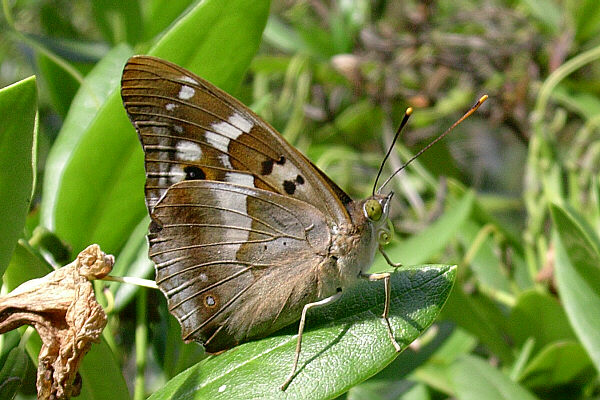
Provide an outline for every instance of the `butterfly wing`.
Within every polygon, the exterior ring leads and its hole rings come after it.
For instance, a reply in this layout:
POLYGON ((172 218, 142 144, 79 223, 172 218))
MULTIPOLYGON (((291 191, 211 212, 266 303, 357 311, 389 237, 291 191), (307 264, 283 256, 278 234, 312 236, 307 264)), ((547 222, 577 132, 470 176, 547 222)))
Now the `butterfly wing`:
POLYGON ((301 154, 284 140, 271 126, 234 98, 203 79, 178 66, 163 60, 146 56, 135 56, 130 59, 124 69, 122 80, 122 95, 125 107, 137 130, 144 148, 147 179, 146 184, 146 200, 150 211, 168 187, 183 180, 200 179, 219 181, 270 191, 301 200, 313 205, 322 210, 329 219, 338 224, 351 222, 345 206, 352 200, 301 154))
POLYGON ((150 256, 156 265, 157 272, 156 281, 167 298, 170 311, 180 322, 184 339, 201 341, 209 352, 215 352, 232 347, 241 342, 266 335, 297 320, 304 304, 331 294, 335 289, 330 283, 320 280, 319 269, 326 268, 331 261, 326 255, 330 242, 330 234, 325 216, 313 206, 305 202, 265 190, 218 182, 193 180, 180 182, 169 188, 155 206, 149 239, 151 248, 150 256))

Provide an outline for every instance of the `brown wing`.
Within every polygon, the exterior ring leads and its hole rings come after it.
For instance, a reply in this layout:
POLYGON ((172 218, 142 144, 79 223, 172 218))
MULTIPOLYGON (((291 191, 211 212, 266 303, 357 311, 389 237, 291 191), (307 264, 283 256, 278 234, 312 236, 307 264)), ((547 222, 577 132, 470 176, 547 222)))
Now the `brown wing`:
POLYGON ((145 56, 135 56, 128 61, 123 72, 121 93, 125 107, 138 133, 144 148, 147 178, 146 185, 146 200, 150 211, 169 186, 180 181, 194 179, 205 179, 232 183, 248 187, 263 189, 298 199, 314 205, 333 221, 341 224, 350 221, 345 205, 350 199, 336 186, 281 137, 273 128, 241 103, 218 88, 182 68, 163 60, 145 56))
POLYGON ((318 280, 318 269, 325 262, 330 240, 329 228, 324 215, 311 204, 272 192, 225 183, 206 181, 185 181, 171 186, 154 208, 149 238, 150 256, 156 265, 157 271, 156 282, 167 297, 170 311, 180 322, 184 339, 201 341, 210 353, 229 348, 241 342, 266 335, 297 320, 304 304, 329 294, 330 285, 318 280))

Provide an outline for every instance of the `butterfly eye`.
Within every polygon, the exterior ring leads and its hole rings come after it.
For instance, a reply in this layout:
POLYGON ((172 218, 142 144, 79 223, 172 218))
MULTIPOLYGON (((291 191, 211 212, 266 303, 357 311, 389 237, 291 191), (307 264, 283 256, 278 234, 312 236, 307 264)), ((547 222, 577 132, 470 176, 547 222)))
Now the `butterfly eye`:
POLYGON ((378 221, 380 220, 383 213, 383 209, 381 205, 378 201, 374 199, 370 199, 365 202, 364 206, 364 210, 366 215, 369 220, 374 221, 378 221))
POLYGON ((378 243, 381 245, 385 245, 389 244, 392 238, 392 237, 391 233, 387 230, 385 229, 383 229, 378 232, 378 243))

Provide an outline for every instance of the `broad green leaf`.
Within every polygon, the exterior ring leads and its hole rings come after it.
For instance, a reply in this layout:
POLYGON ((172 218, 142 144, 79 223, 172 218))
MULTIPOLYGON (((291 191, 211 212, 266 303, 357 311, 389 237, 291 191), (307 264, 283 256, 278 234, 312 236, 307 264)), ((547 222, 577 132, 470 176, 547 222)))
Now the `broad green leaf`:
MULTIPOLYGON (((130 233, 147 212, 143 200, 143 154, 135 132, 127 117, 122 105, 118 88, 123 62, 100 78, 110 95, 100 101, 100 106, 93 120, 86 120, 85 128, 74 129, 61 133, 61 142, 71 143, 70 148, 52 152, 51 175, 55 182, 44 185, 45 205, 43 223, 72 244, 75 251, 79 251, 91 243, 98 243, 107 253, 115 253, 122 247, 130 233)), ((159 42, 148 53, 167 59, 190 69, 229 92, 236 88, 258 47, 269 9, 269 1, 206 0, 193 7, 164 33, 159 42)))
POLYGON ((368 381, 355 387, 351 388, 347 395, 347 400, 386 400, 390 399, 407 400, 429 400, 430 398, 427 387, 422 384, 407 380, 399 380, 394 382, 380 381, 368 381))
POLYGON ((513 358, 513 351, 507 341, 507 336, 506 327, 507 323, 506 318, 502 310, 489 298, 477 293, 466 294, 461 285, 456 285, 443 311, 443 319, 449 319, 474 335, 494 353, 498 357, 505 362, 511 362, 513 358))
MULTIPOLYGON (((41 208, 41 224, 52 231, 56 231, 60 236, 74 245, 76 252, 92 243, 86 239, 90 234, 95 222, 89 218, 77 217, 83 202, 92 200, 86 191, 88 186, 94 186, 93 181, 82 184, 81 180, 71 177, 80 173, 89 172, 84 168, 77 170, 86 163, 81 153, 86 146, 86 132, 95 122, 110 93, 119 82, 122 66, 128 57, 132 54, 132 50, 125 46, 118 46, 108 53, 87 76, 74 99, 59 135, 54 143, 46 163, 41 208), (76 235, 82 235, 81 239, 76 235)), ((103 158, 99 148, 87 155, 87 160, 90 161, 95 158, 103 158)), ((97 197, 96 207, 101 207, 101 197, 97 197)), ((85 177, 94 180, 94 173, 85 177)), ((110 194, 110 188, 105 188, 106 192, 110 194)))
MULTIPOLYGON (((112 399, 116 400, 129 399, 129 393, 119 365, 103 338, 100 343, 94 344, 84 358, 80 366, 79 371, 83 379, 82 392, 77 399, 84 400, 112 399)), ((53 270, 26 242, 20 240, 3 280, 8 290, 12 290, 25 281, 42 277, 53 270)), ((37 360, 41 344, 36 336, 37 340, 31 340, 27 348, 32 359, 37 360)))
POLYGON ((585 350, 580 343, 573 341, 561 341, 547 346, 535 357, 531 361, 527 366, 519 378, 519 382, 523 385, 533 388, 537 388, 546 390, 551 387, 565 385, 578 378, 587 372, 593 372, 593 366, 585 350))
POLYGON ((147 41, 153 38, 168 27, 174 21, 176 21, 177 17, 185 11, 195 0, 152 0, 144 2, 143 6, 147 9, 143 14, 144 22, 144 36, 147 41))
POLYGON ((567 317, 563 308, 557 299, 551 296, 532 289, 519 295, 516 303, 512 309, 507 325, 512 338, 519 347, 530 337, 535 338, 535 350, 536 352, 550 343, 561 340, 571 339, 575 339, 575 335, 569 324, 567 317))
POLYGON ((424 383, 449 396, 453 395, 452 383, 449 374, 450 368, 456 359, 474 350, 478 343, 475 337, 458 327, 453 330, 452 335, 446 339, 442 346, 433 354, 429 358, 426 363, 418 368, 412 376, 412 378, 424 383))
POLYGON ((2 120, 0 127, 0 261, 0 277, 3 274, 9 262, 18 239, 22 234, 34 186, 35 162, 37 98, 35 77, 31 77, 0 90, 0 113, 2 120))
POLYGON ((436 324, 429 328, 424 334, 419 337, 418 343, 414 343, 419 350, 409 348, 404 351, 391 363, 387 367, 377 374, 369 379, 367 382, 376 381, 391 383, 407 377, 416 369, 428 361, 433 355, 438 353, 445 345, 452 333, 454 327, 452 323, 436 324))
MULTIPOLYGON (((246 399, 251 392, 253 398, 284 398, 325 399, 333 398, 373 375, 395 359, 398 355, 389 341, 384 323, 380 317, 385 299, 382 282, 361 282, 351 289, 337 302, 309 314, 297 374, 286 391, 282 392, 279 388, 291 370, 297 336, 294 332, 298 325, 292 325, 276 336, 244 344, 219 355, 205 360, 174 378, 161 390, 153 394, 152 399, 246 399)), ((393 331, 400 345, 405 348, 433 323, 451 290, 456 272, 455 266, 420 266, 404 268, 392 275, 392 294, 390 318, 393 331)))
POLYGON ((29 357, 26 353, 25 350, 19 347, 14 347, 9 353, 0 371, 0 398, 5 399, 13 399, 19 389, 22 385, 25 378, 29 362, 29 357))
POLYGON ((50 99, 54 110, 63 118, 67 115, 71 103, 79 87, 79 82, 52 59, 43 54, 38 54, 36 61, 39 77, 45 92, 50 99))
POLYGON ((387 251, 390 258, 396 262, 401 262, 408 265, 421 263, 426 261, 438 253, 447 246, 448 242, 454 237, 471 213, 475 195, 471 192, 467 192, 455 205, 447 209, 442 216, 427 228, 415 235, 395 245, 387 251))
POLYGON ((556 232, 555 238, 556 258, 555 269, 557 282, 561 299, 572 327, 594 363, 596 368, 600 372, 600 255, 598 249, 598 240, 592 231, 587 228, 569 211, 553 203, 550 209, 556 232))
POLYGON ((455 389, 455 397, 460 400, 534 400, 537 398, 517 383, 512 381, 500 371, 480 358, 472 356, 465 356, 455 363, 452 368, 452 372, 455 389))
POLYGON ((81 394, 76 398, 79 400, 97 400, 101 399, 122 400, 129 400, 130 397, 126 382, 122 373, 121 368, 116 358, 118 355, 113 353, 110 348, 105 339, 102 337, 100 343, 93 344, 89 351, 85 356, 80 367, 79 371, 83 381, 81 394))
POLYGON ((3 284, 8 291, 12 290, 22 283, 28 280, 42 277, 51 272, 52 268, 35 250, 31 248, 25 240, 20 239, 11 258, 9 266, 3 277, 3 284))
POLYGON ((597 35, 600 30, 600 3, 596 0, 581 0, 571 4, 571 12, 575 23, 576 35, 576 40, 581 41, 593 38, 597 35))
POLYGON ((154 339, 156 347, 162 351, 163 356, 160 360, 163 367, 163 372, 166 378, 170 379, 207 357, 203 347, 193 343, 184 343, 182 340, 181 327, 175 317, 170 314, 165 300, 159 310, 163 329, 157 330, 157 337, 154 339))

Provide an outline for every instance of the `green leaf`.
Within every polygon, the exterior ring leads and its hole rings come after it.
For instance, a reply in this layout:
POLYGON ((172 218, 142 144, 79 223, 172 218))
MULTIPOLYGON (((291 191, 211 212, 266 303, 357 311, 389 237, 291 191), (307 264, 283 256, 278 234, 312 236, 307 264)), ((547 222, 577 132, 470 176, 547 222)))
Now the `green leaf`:
POLYGON ((148 11, 143 13, 144 20, 144 36, 146 40, 150 40, 167 28, 172 23, 176 20, 178 16, 184 12, 195 0, 153 0, 145 2, 145 6, 148 11))
POLYGON ((19 389, 22 385, 26 377, 29 361, 29 357, 23 349, 19 347, 14 347, 9 353, 5 362, 0 372, 0 398, 5 399, 13 399, 19 389))
MULTIPOLYGON (((449 372, 452 365, 456 359, 473 351, 478 344, 477 338, 458 327, 456 327, 452 334, 434 354, 430 356, 426 363, 417 369, 413 374, 413 378, 418 380, 437 390, 446 394, 451 397, 454 391, 452 385, 449 372)), ((448 323, 445 325, 454 325, 448 323)))
MULTIPOLYGON (((46 172, 44 177, 40 224, 54 232, 74 246, 74 252, 80 251, 92 242, 89 236, 98 237, 94 230, 100 216, 95 215, 104 211, 102 200, 111 191, 109 186, 102 188, 105 196, 94 197, 99 187, 94 190, 95 185, 102 185, 97 175, 101 172, 108 172, 104 166, 95 171, 90 171, 85 165, 97 159, 114 159, 116 155, 104 154, 102 147, 89 148, 95 144, 89 144, 89 130, 97 121, 97 116, 106 105, 106 100, 118 84, 123 64, 132 53, 131 49, 126 46, 117 46, 106 55, 87 76, 74 99, 59 135, 54 143, 46 163, 46 172), (89 204, 95 203, 95 208, 89 204)), ((109 239, 98 240, 104 251, 112 252, 109 239)), ((113 203, 120 204, 122 212, 128 212, 128 207, 115 198, 113 203)), ((120 226, 113 226, 113 236, 117 236, 120 226)), ((117 218, 113 221, 117 223, 121 220, 117 218)))
POLYGON ((123 400, 130 400, 128 388, 114 353, 112 351, 103 337, 100 343, 96 343, 91 346, 90 350, 84 357, 79 370, 83 382, 81 395, 76 398, 79 400, 96 400, 100 399, 123 400))
POLYGON ((79 82, 70 74, 66 71, 51 58, 39 52, 36 56, 36 62, 38 70, 38 74, 43 87, 50 99, 54 110, 63 118, 66 116, 70 105, 79 87, 79 82))
POLYGON ((576 35, 576 41, 580 42, 594 37, 597 35, 600 29, 600 5, 597 0, 581 0, 570 4, 572 5, 571 10, 572 16, 575 23, 576 35))
POLYGON ((507 342, 507 335, 505 331, 507 322, 503 312, 492 300, 478 293, 474 293, 466 294, 461 284, 457 284, 448 300, 443 312, 443 318, 451 320, 474 335, 494 353, 498 357, 503 361, 507 363, 511 362, 513 358, 513 351, 507 342))
MULTIPOLYGON (((279 335, 241 345, 222 354, 205 360, 174 378, 163 388, 154 394, 150 399, 246 399, 250 392, 254 398, 285 398, 326 399, 333 398, 378 372, 398 356, 389 340, 384 322, 380 318, 385 298, 382 283, 360 281, 337 302, 309 314, 297 373, 287 390, 283 393, 279 388, 291 370, 296 344, 296 324, 287 328, 279 335)), ((456 266, 438 266, 407 267, 392 275, 392 294, 390 314, 390 321, 397 340, 404 349, 433 323, 450 292, 456 273, 456 266)))
POLYGON ((421 263, 426 261, 444 249, 448 243, 457 233, 472 211, 474 196, 473 192, 468 192, 451 207, 447 209, 441 217, 427 228, 415 235, 395 245, 386 251, 392 260, 398 261, 408 265, 421 263))
POLYGON ((573 341, 563 341, 554 343, 545 347, 527 366, 519 378, 520 383, 529 387, 546 390, 551 387, 565 385, 581 376, 591 369, 593 371, 593 366, 585 350, 580 343, 573 341))
POLYGON ((351 388, 347 395, 347 400, 386 400, 392 398, 402 400, 429 400, 430 397, 426 386, 407 380, 399 380, 394 382, 380 381, 368 381, 355 387, 351 388))
POLYGON ((42 277, 49 273, 54 269, 37 253, 31 248, 25 240, 20 239, 17 244, 14 251, 8 268, 3 277, 3 285, 8 291, 12 290, 24 282, 28 280, 42 277))
MULTIPOLYGON (((147 212, 143 200, 144 173, 143 168, 143 154, 136 134, 124 111, 118 89, 123 62, 122 58, 120 63, 97 78, 110 94, 102 98, 93 119, 85 118, 84 128, 63 130, 59 139, 62 144, 71 144, 58 150, 53 149, 47 175, 54 181, 44 184, 43 224, 71 243, 75 251, 79 251, 91 243, 97 243, 108 253, 115 253, 122 247, 130 233, 147 212)), ((232 0, 225 3, 219 0, 206 0, 194 6, 167 31, 149 53, 167 59, 192 70, 228 91, 236 88, 258 47, 269 9, 269 1, 264 0, 251 2, 232 0)))
POLYGON ((507 326, 512 337, 518 346, 522 346, 529 337, 535 338, 535 350, 536 352, 550 343, 561 340, 571 339, 575 339, 575 335, 569 324, 567 317, 563 308, 557 299, 547 294, 532 289, 520 294, 509 318, 507 326))
POLYGON ((452 368, 452 372, 455 389, 455 397, 460 400, 533 400, 537 398, 517 383, 512 381, 505 375, 480 358, 472 356, 465 356, 455 363, 452 368))
POLYGON ((1 277, 9 262, 18 239, 22 234, 30 204, 35 174, 35 146, 37 134, 36 120, 37 104, 36 82, 35 77, 31 77, 0 90, 0 115, 2 115, 2 123, 0 127, 0 269, 1 277))
POLYGON ((581 223, 573 213, 553 203, 550 208, 551 214, 556 230, 555 240, 556 256, 555 272, 560 295, 572 327, 594 363, 597 370, 600 370, 600 254, 598 250, 598 239, 592 231, 581 223))

